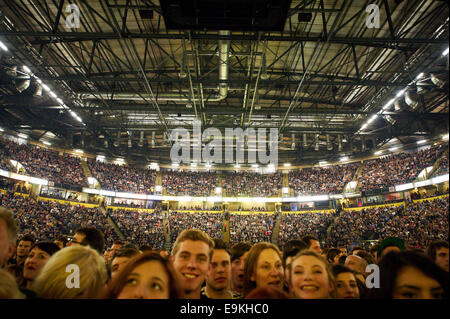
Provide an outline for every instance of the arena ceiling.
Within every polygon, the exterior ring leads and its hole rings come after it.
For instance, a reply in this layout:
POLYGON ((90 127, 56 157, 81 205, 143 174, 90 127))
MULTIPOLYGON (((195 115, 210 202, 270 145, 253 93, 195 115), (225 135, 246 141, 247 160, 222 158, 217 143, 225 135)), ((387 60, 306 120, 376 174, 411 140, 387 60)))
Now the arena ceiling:
POLYGON ((449 9, 447 1, 386 0, 370 1, 335 0, 241 1, 241 8, 234 1, 216 1, 216 8, 206 8, 212 1, 88 0, 71 1, 57 0, 3 0, 0 4, 0 40, 8 47, 8 51, 0 50, 0 126, 66 148, 83 148, 86 152, 124 158, 130 162, 143 163, 150 161, 169 162, 170 142, 168 138, 170 130, 177 127, 191 128, 194 120, 201 120, 203 127, 232 128, 278 128, 280 133, 280 162, 303 163, 346 156, 367 155, 389 143, 407 144, 448 132, 448 57, 441 54, 448 46, 449 9), (372 3, 379 7, 380 28, 368 28, 366 7, 372 3), (23 72, 24 64, 64 102, 64 106, 48 93, 37 80, 23 72), (69 26, 72 12, 65 11, 69 4, 76 4, 80 11, 80 24, 69 26), (177 29, 173 19, 196 14, 204 16, 184 20, 192 29, 177 29), (283 16, 287 15, 277 32, 274 17, 283 16), (239 31, 241 21, 248 22, 247 31, 239 31), (399 91, 405 93, 388 105, 399 91), (275 23, 266 28, 265 23, 275 23))

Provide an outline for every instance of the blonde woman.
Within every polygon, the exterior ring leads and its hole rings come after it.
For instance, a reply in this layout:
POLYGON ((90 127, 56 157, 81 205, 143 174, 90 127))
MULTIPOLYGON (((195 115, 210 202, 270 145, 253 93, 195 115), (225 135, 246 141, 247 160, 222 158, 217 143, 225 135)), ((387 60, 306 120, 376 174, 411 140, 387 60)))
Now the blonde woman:
POLYGON ((95 250, 87 246, 72 246, 65 248, 54 254, 43 268, 41 273, 36 279, 31 288, 35 291, 40 298, 49 299, 92 299, 99 298, 106 283, 107 279, 107 272, 104 260, 95 250))

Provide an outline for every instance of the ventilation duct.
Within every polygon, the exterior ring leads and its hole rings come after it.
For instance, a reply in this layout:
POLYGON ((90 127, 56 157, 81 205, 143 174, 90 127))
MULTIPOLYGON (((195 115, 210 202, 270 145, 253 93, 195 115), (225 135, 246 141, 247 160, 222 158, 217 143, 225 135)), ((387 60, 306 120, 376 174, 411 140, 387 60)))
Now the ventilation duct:
POLYGON ((319 142, 319 134, 317 134, 315 138, 315 151, 319 151, 320 147, 319 142))
POLYGON ((419 105, 420 98, 418 95, 415 91, 414 89, 408 89, 405 94, 405 101, 414 111, 419 105))
POLYGON ((115 140, 113 144, 115 147, 119 147, 120 143, 120 137, 121 135, 120 130, 117 134, 117 137, 116 142, 115 140))
POLYGON ((138 144, 139 147, 143 147, 144 145, 144 131, 141 131, 140 134, 140 138, 138 144))
POLYGON ((333 147, 332 146, 330 140, 330 136, 328 133, 326 136, 327 150, 330 150, 328 151, 332 150, 333 147))
POLYGON ((399 112, 407 109, 408 107, 408 106, 405 102, 403 97, 400 97, 396 99, 394 103, 394 110, 395 112, 399 112))
POLYGON ((307 146, 307 134, 305 133, 303 133, 303 147, 306 148, 307 146))
POLYGON ((263 54, 262 59, 262 65, 260 78, 263 80, 267 80, 269 77, 268 73, 267 73, 266 56, 267 55, 263 54))
POLYGON ((361 138, 361 151, 364 152, 366 151, 365 137, 363 135, 361 138))
POLYGON ((444 88, 447 83, 448 83, 448 74, 446 73, 432 73, 431 76, 431 82, 440 88, 444 88))
POLYGON ((294 150, 295 150, 295 134, 292 134, 291 139, 291 149, 294 150))
MULTIPOLYGON (((151 99, 152 95, 148 94, 126 93, 116 93, 102 92, 100 93, 83 93, 79 95, 79 98, 83 100, 101 99, 112 100, 135 100, 142 101, 143 99, 151 99)), ((219 81, 227 81, 229 74, 229 62, 230 40, 219 40, 218 45, 219 71, 219 81)), ((159 94, 157 98, 158 101, 180 101, 187 102, 194 101, 199 102, 199 99, 188 98, 178 94, 169 93, 171 94, 159 94)), ((219 86, 218 92, 215 97, 208 98, 208 102, 216 102, 224 100, 228 94, 228 83, 220 83, 219 86)), ((230 36, 230 31, 219 31, 219 36, 230 36)))
POLYGON ((152 132, 151 145, 153 147, 155 147, 155 131, 152 132))
POLYGON ((343 147, 342 146, 342 138, 340 134, 338 136, 338 151, 342 151, 343 147))
POLYGON ((133 131, 129 132, 128 143, 128 148, 131 148, 132 146, 132 132, 133 131))

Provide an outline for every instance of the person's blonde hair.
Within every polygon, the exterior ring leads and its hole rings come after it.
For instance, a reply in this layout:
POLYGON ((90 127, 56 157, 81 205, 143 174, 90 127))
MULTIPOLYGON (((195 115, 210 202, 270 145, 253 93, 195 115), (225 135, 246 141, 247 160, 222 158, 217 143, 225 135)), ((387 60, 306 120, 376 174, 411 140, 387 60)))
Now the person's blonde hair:
POLYGON ((17 283, 16 280, 13 275, 9 273, 5 270, 0 269, 0 299, 24 299, 25 297, 20 291, 17 283))
POLYGON ((16 222, 14 218, 14 214, 12 210, 0 206, 0 219, 4 220, 7 229, 8 239, 9 243, 14 243, 15 245, 17 234, 17 226, 16 222))
POLYGON ((104 261, 97 251, 87 246, 70 246, 61 250, 54 254, 43 268, 41 273, 35 280, 31 288, 35 291, 40 298, 51 299, 93 298, 99 298, 106 283, 107 279, 107 269, 104 261), (71 282, 68 276, 76 273, 71 269, 67 269, 67 265, 74 265, 78 266, 79 272, 79 287, 68 288, 66 281, 71 282))

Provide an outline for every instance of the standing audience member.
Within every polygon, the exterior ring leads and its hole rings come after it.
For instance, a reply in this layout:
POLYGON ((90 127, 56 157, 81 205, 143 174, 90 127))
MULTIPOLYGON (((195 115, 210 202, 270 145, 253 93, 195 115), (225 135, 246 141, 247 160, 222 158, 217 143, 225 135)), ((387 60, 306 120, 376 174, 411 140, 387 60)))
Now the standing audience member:
POLYGON ((210 237, 204 232, 195 229, 183 231, 178 237, 174 244, 170 258, 173 264, 179 285, 180 285, 182 299, 201 299, 201 289, 207 275, 209 265, 214 247, 214 243, 210 237))
POLYGON ((245 262, 252 245, 246 242, 241 242, 233 245, 230 250, 231 256, 231 267, 232 273, 231 288, 233 293, 237 296, 243 297, 244 289, 244 278, 245 262))
POLYGON ((88 227, 84 228, 80 228, 75 231, 75 234, 69 246, 79 246, 77 245, 89 246, 94 249, 100 254, 102 254, 104 247, 105 243, 103 235, 99 230, 93 227, 88 227))
POLYGON ((410 251, 394 252, 387 253, 379 262, 380 278, 380 288, 372 288, 370 291, 372 298, 377 299, 448 299, 448 286, 449 282, 448 273, 443 270, 424 255, 410 251))
POLYGON ((38 242, 32 246, 30 252, 27 257, 24 264, 23 275, 23 281, 21 285, 23 288, 30 289, 33 282, 35 278, 39 275, 43 268, 49 260, 52 255, 61 249, 55 244, 51 242, 38 242))
POLYGON ((440 268, 447 272, 449 272, 449 246, 448 242, 444 241, 435 241, 430 244, 427 250, 427 254, 431 260, 435 262, 440 268))
POLYGON ((8 260, 12 257, 15 249, 15 244, 17 233, 17 226, 15 222, 13 212, 3 207, 0 207, 0 268, 4 268, 7 264, 8 260))
POLYGON ((110 265, 111 279, 112 280, 113 280, 119 275, 121 271, 128 263, 131 259, 132 258, 140 253, 139 250, 136 249, 132 247, 125 247, 123 246, 117 250, 112 258, 110 265))
POLYGON ((334 288, 334 277, 332 272, 331 265, 326 262, 325 258, 312 251, 302 251, 292 260, 291 267, 291 271, 289 287, 292 296, 299 299, 327 299, 331 298, 334 288))
POLYGON ((126 265, 123 269, 112 281, 106 290, 104 298, 109 299, 177 299, 177 291, 174 271, 172 265, 168 259, 162 257, 158 254, 154 252, 148 252, 135 255, 126 265))
POLYGON ((13 263, 23 268, 24 263, 29 253, 31 248, 33 245, 35 240, 33 236, 29 235, 24 235, 19 241, 16 250, 16 257, 13 263))
POLYGON ((357 279, 353 271, 349 268, 343 265, 335 264, 333 267, 333 274, 335 278, 335 282, 334 299, 360 299, 361 295, 360 288, 360 284, 357 279))
POLYGON ((318 238, 312 235, 306 235, 301 238, 301 240, 305 242, 308 246, 308 250, 314 251, 316 253, 320 255, 321 253, 322 255, 322 251, 318 238))
POLYGON ((229 249, 224 241, 220 239, 214 239, 214 248, 206 279, 206 285, 202 289, 202 295, 206 296, 209 299, 234 299, 235 297, 230 289, 231 283, 231 261, 229 249))
POLYGON ((46 264, 39 275, 35 280, 31 288, 36 293, 38 297, 46 299, 98 299, 107 282, 107 270, 103 259, 97 251, 87 246, 78 246, 78 245, 65 248, 54 254, 46 264), (79 281, 74 277, 79 276, 79 281), (74 286, 69 287, 68 283, 74 286), (70 278, 71 275, 75 276, 70 278))
POLYGON ((283 288, 284 280, 284 272, 281 252, 279 250, 276 246, 270 243, 263 242, 254 245, 250 250, 245 263, 244 282, 244 295, 247 296, 253 289, 265 287, 269 286, 281 289, 283 288))

